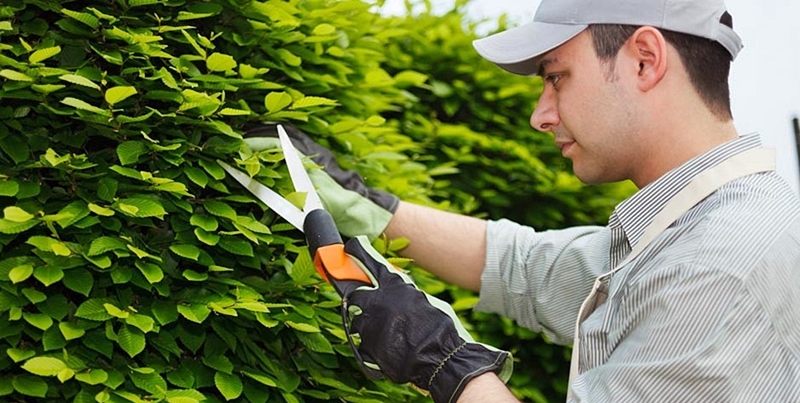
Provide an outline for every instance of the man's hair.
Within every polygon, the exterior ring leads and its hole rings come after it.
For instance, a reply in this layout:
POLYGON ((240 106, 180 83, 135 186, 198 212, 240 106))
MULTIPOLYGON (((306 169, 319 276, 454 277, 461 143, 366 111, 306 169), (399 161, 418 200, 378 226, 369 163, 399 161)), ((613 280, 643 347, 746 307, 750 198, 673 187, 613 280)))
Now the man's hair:
MULTIPOLYGON (((708 39, 667 30, 659 29, 666 41, 676 48, 693 86, 711 112, 722 120, 729 120, 733 117, 730 108, 730 94, 728 80, 731 62, 731 55, 723 46, 716 42, 708 39)), ((614 70, 614 61, 619 51, 623 45, 639 27, 631 25, 603 24, 594 24, 589 26, 588 30, 592 36, 594 48, 598 57, 602 62, 609 63, 610 70, 614 70)))

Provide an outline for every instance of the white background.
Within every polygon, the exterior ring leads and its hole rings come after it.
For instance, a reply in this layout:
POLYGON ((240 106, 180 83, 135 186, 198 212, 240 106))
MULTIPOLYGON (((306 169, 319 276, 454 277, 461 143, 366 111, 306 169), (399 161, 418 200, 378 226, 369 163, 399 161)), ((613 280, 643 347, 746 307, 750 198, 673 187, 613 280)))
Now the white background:
MULTIPOLYGON (((785 177, 796 193, 800 193, 797 154, 791 118, 800 116, 800 0, 725 0, 733 17, 735 30, 742 37, 745 47, 733 64, 730 81, 732 105, 735 125, 741 134, 758 132, 766 146, 776 148, 778 156, 778 173, 785 177)), ((519 25, 531 21, 540 0, 471 0, 467 8, 467 15, 474 21, 486 21, 480 27, 487 32, 496 27, 495 19, 505 13, 512 25, 519 25)), ((388 14, 403 14, 405 10, 404 0, 386 0, 381 11, 388 14)), ((431 0, 435 11, 443 12, 452 8, 453 0, 431 0)))

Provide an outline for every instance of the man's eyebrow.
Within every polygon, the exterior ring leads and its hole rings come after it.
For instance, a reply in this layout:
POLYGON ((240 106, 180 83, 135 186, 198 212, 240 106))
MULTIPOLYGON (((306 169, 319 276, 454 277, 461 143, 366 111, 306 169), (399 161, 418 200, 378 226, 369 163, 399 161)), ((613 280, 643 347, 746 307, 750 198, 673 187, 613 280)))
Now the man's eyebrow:
POLYGON ((537 75, 542 76, 544 76, 544 74, 547 68, 552 65, 558 63, 558 59, 554 57, 545 57, 541 59, 541 60, 537 62, 537 75))

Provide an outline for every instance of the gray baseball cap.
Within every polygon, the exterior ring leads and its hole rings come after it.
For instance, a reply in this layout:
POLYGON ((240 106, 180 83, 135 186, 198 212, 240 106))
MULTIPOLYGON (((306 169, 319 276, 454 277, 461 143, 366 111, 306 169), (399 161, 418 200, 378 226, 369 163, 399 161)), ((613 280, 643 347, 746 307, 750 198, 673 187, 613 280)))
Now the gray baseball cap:
POLYGON ((576 36, 591 24, 620 24, 655 27, 710 39, 719 42, 730 54, 733 61, 743 46, 740 37, 734 32, 723 0, 542 0, 532 22, 474 41, 473 46, 482 57, 515 74, 526 75, 536 74, 534 58, 556 48, 576 36))

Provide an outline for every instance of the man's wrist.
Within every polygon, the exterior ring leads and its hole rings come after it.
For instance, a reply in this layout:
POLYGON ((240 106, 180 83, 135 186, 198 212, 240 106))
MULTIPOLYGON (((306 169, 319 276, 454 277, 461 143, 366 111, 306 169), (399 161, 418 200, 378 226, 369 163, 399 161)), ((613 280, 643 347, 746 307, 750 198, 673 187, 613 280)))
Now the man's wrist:
POLYGON ((519 401, 508 389, 499 377, 495 373, 489 372, 475 377, 465 386, 463 391, 457 401, 457 403, 483 403, 489 401, 497 403, 518 403, 519 401))
POLYGON ((435 403, 447 403, 456 402, 467 384, 474 378, 486 373, 506 373, 509 377, 512 363, 508 352, 490 348, 482 344, 473 342, 464 342, 448 355, 435 370, 430 379, 428 387, 435 403))

